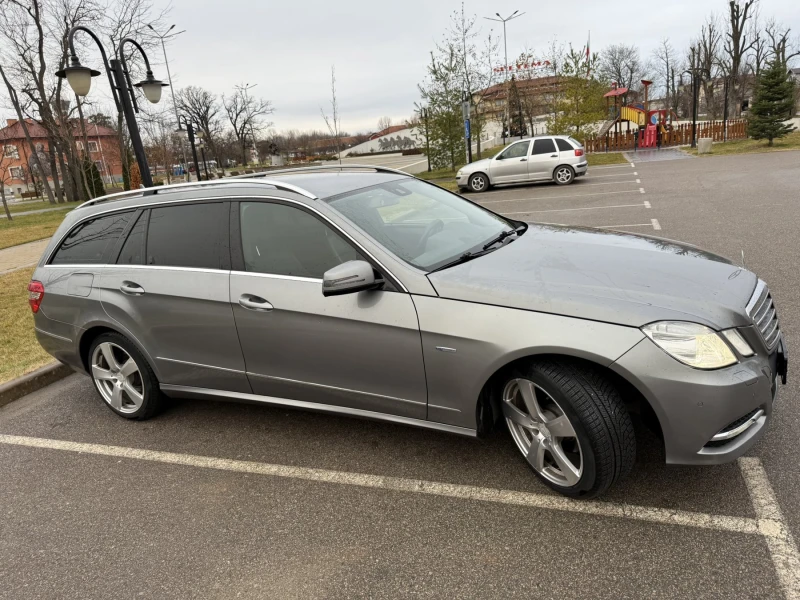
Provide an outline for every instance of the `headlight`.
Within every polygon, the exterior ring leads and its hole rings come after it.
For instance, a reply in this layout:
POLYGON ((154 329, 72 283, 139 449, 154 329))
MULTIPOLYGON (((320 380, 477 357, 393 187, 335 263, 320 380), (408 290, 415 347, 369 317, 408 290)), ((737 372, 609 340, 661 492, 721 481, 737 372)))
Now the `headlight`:
POLYGON ((735 328, 721 332, 739 354, 745 357, 753 356, 754 352, 748 343, 735 328))
POLYGON ((708 370, 721 368, 738 362, 736 358, 721 336, 711 329, 702 325, 688 322, 658 322, 646 326, 641 329, 649 338, 668 354, 680 362, 695 368, 708 370))
POLYGON ((456 178, 461 178, 463 175, 463 170, 459 170, 456 174, 456 178))

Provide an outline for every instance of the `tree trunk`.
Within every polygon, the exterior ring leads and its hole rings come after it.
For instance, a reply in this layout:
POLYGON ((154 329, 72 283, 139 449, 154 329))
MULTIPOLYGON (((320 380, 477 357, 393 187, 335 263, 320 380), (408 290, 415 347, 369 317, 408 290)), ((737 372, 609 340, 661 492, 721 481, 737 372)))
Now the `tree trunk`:
POLYGON ((63 154, 59 149, 56 153, 56 157, 58 162, 60 172, 62 177, 61 180, 61 189, 63 200, 67 202, 73 201, 72 192, 69 185, 69 176, 63 154))
POLYGON ((48 150, 50 167, 56 199, 59 203, 64 202, 63 194, 59 178, 59 172, 57 168, 55 143, 53 139, 49 139, 48 142, 48 150))
POLYGON ((7 204, 5 193, 5 183, 0 183, 0 196, 2 200, 3 207, 8 221, 12 221, 13 220, 7 204))

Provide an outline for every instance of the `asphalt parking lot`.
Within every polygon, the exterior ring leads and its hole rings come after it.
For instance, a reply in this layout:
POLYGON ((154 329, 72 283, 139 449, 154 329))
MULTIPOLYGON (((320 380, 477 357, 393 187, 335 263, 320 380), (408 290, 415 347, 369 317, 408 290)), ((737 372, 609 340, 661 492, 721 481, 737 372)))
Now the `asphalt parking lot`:
MULTIPOLYGON (((532 598, 800 598, 800 526, 798 376, 790 365, 789 385, 781 388, 770 430, 744 460, 717 467, 665 467, 657 439, 638 426, 638 460, 631 477, 597 502, 564 501, 538 483, 506 433, 481 441, 398 426, 260 406, 176 400, 165 414, 140 424, 119 419, 100 403, 88 379, 78 374, 0 409, 0 598, 532 598)), ((523 220, 612 228, 687 241, 744 262, 771 285, 791 354, 800 345, 800 277, 796 268, 800 217, 800 152, 646 162, 595 168, 571 187, 543 184, 500 189, 469 198, 523 220)))

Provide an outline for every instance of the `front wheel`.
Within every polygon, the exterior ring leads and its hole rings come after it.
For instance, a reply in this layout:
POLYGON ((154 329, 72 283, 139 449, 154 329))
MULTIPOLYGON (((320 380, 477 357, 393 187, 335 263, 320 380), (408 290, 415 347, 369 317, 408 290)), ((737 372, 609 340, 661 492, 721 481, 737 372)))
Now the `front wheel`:
POLYGON ((566 165, 562 165, 557 168, 554 173, 553 177, 555 182, 559 185, 565 185, 569 184, 573 182, 575 178, 575 174, 574 170, 570 167, 566 165))
POLYGON ((603 493, 615 482, 629 474, 635 460, 635 438, 631 419, 618 392, 601 371, 593 366, 564 361, 542 360, 529 363, 511 374, 505 381, 502 391, 502 410, 513 439, 535 474, 555 491, 570 497, 593 498, 603 493))
POLYGON ((469 177, 468 185, 470 190, 477 193, 486 191, 489 187, 489 182, 488 178, 485 174, 481 173, 476 173, 469 177))

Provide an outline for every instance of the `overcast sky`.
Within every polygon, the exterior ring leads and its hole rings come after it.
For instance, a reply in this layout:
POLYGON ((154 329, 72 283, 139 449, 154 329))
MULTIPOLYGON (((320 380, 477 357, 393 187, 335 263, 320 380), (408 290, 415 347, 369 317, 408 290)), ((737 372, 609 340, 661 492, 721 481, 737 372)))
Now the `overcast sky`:
MULTIPOLYGON (((330 67, 335 64, 342 126, 348 132, 372 130, 382 115, 400 121, 409 117, 419 96, 417 86, 424 76, 430 52, 448 25, 450 14, 461 7, 457 0, 410 0, 387 2, 383 0, 225 0, 173 0, 168 22, 177 24, 175 31, 186 29, 166 47, 176 87, 199 85, 221 94, 244 82, 258 85, 252 92, 272 102, 276 111, 272 117, 276 130, 325 128, 319 107, 330 108, 330 67)), ((669 37, 676 48, 685 48, 707 14, 727 9, 727 0, 680 0, 612 2, 531 2, 503 0, 484 1, 466 0, 466 13, 490 16, 499 11, 504 17, 518 9, 526 14, 508 24, 508 53, 513 58, 525 47, 544 49, 552 38, 582 48, 591 29, 591 49, 598 52, 606 45, 623 42, 637 44, 646 58, 663 37, 669 37)), ((800 34, 800 0, 760 0, 762 20, 774 16, 800 34)), ((502 36, 502 24, 482 20, 484 33, 491 28, 502 36)), ((158 65, 155 76, 167 79, 162 65, 158 65)), ((167 4, 168 0, 153 0, 156 6, 167 4)))

